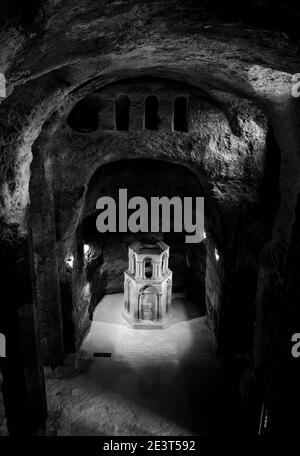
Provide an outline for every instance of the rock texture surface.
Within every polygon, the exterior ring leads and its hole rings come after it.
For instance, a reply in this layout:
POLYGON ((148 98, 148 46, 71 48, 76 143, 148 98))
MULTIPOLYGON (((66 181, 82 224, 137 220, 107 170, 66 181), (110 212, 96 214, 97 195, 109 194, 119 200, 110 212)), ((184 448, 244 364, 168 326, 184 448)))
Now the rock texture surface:
MULTIPOLYGON (((13 340, 13 327, 21 328, 12 348, 18 362, 10 365, 7 380, 19 378, 15 391, 23 392, 30 411, 22 404, 20 418, 9 409, 16 422, 7 423, 10 429, 19 432, 24 414, 31 434, 44 427, 46 405, 41 364, 56 366, 63 361, 65 352, 74 351, 90 325, 90 309, 107 286, 92 291, 80 265, 84 266, 82 220, 90 182, 100 167, 113 161, 141 158, 164 161, 187 167, 197 178, 207 200, 207 238, 206 299, 211 326, 215 331, 220 350, 236 374, 236 381, 255 393, 244 398, 249 408, 256 400, 267 407, 269 415, 268 431, 295 427, 291 410, 295 410, 299 373, 290 358, 289 342, 298 318, 299 289, 295 272, 299 266, 300 125, 299 100, 292 96, 292 77, 300 68, 298 27, 300 10, 287 1, 276 7, 269 1, 249 1, 245 7, 232 0, 224 6, 221 2, 171 1, 37 1, 26 3, 4 0, 0 20, 0 70, 7 79, 7 96, 0 99, 0 136, 1 288, 11 301, 0 304, 1 321, 9 330, 8 339, 13 340), (72 130, 68 121, 72 109, 87 96, 99 109, 98 129, 84 133, 72 130), (172 131, 171 99, 175 94, 189 96, 190 104, 188 133, 172 131), (128 133, 114 130, 114 100, 121 90, 131 97, 133 114, 128 133), (146 131, 143 127, 143 98, 150 90, 161 99, 161 122, 159 131, 146 131), (69 253, 75 258, 73 272, 64 262, 69 253)), ((95 276, 105 258, 101 249, 91 257, 89 273, 95 276)), ((120 270, 122 259, 114 257, 120 270)), ((116 286, 116 274, 110 283, 116 286)))

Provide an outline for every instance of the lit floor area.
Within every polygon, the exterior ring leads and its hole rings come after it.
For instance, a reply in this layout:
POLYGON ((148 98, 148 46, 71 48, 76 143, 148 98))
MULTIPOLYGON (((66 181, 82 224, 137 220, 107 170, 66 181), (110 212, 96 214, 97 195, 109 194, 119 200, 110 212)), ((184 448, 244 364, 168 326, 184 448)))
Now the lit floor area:
POLYGON ((61 369, 51 374, 47 380, 47 391, 51 431, 60 435, 129 435, 180 436, 232 433, 237 433, 242 430, 243 421, 238 396, 224 370, 221 362, 215 355, 213 341, 206 324, 206 318, 198 313, 195 305, 182 294, 173 294, 174 319, 169 328, 162 330, 142 330, 129 328, 121 315, 123 294, 106 295, 97 306, 90 331, 83 343, 82 350, 84 357, 79 363, 80 374, 73 376, 72 369, 61 369))

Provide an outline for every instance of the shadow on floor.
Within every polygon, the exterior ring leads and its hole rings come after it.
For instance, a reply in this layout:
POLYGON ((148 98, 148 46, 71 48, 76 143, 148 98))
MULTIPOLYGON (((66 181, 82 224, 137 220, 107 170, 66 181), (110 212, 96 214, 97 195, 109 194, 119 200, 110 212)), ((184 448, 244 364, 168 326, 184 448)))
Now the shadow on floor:
POLYGON ((112 295, 102 300, 95 312, 95 317, 90 332, 82 346, 86 355, 92 357, 94 352, 111 352, 111 358, 93 358, 89 370, 71 378, 47 378, 47 390, 50 415, 55 416, 58 435, 143 435, 172 436, 236 434, 243 431, 244 420, 237 390, 233 386, 220 361, 215 355, 214 344, 206 324, 206 319, 197 314, 197 306, 179 296, 174 299, 175 318, 172 325, 166 330, 135 330, 119 323, 123 295, 112 295), (111 323, 100 320, 101 315, 110 316, 111 323))

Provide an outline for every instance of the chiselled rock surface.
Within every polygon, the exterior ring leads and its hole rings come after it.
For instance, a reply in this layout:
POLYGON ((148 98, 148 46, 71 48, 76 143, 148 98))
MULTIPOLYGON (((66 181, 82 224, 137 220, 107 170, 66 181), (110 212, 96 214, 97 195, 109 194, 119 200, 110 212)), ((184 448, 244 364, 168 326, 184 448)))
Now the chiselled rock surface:
MULTIPOLYGON (((181 178, 192 172, 186 190, 195 192, 194 177, 206 201, 207 244, 204 250, 185 251, 179 241, 174 241, 175 283, 182 288, 189 258, 199 265, 186 289, 205 297, 209 323, 226 360, 239 365, 234 371, 243 390, 259 390, 259 400, 268 405, 271 430, 292 426, 288 408, 296 407, 294 399, 297 389, 295 366, 289 362, 289 342, 298 316, 299 287, 296 272, 299 268, 300 120, 299 98, 292 97, 293 75, 300 70, 299 39, 299 8, 286 1, 274 6, 271 0, 240 2, 234 0, 205 2, 172 0, 151 2, 90 0, 44 1, 25 2, 2 0, 0 23, 0 72, 6 76, 7 95, 0 99, 0 228, 3 289, 11 292, 12 302, 1 302, 1 317, 10 328, 20 327, 20 337, 15 339, 18 372, 28 373, 24 403, 33 403, 30 398, 37 397, 40 402, 38 423, 28 420, 29 428, 41 427, 45 416, 41 363, 54 366, 63 361, 65 352, 75 351, 89 327, 93 310, 104 293, 120 291, 121 273, 128 239, 119 238, 117 243, 96 242, 88 222, 93 221, 95 201, 102 187, 113 194, 119 183, 111 170, 101 183, 101 171, 112 162, 135 160, 159 161, 168 166, 182 167, 181 178), (179 96, 188 98, 188 129, 173 131, 174 99, 179 96), (116 99, 120 94, 130 97, 130 115, 128 131, 116 129, 116 99), (145 98, 151 95, 159 100, 158 130, 145 129, 145 98), (78 103, 87 108, 85 122, 91 119, 92 129, 74 128, 78 103), (200 266, 206 256, 205 270, 200 266), (85 255, 85 243, 91 247, 85 255)), ((160 191, 184 182, 170 172, 171 180, 164 179, 160 191)), ((149 192, 150 180, 132 189, 149 192)))

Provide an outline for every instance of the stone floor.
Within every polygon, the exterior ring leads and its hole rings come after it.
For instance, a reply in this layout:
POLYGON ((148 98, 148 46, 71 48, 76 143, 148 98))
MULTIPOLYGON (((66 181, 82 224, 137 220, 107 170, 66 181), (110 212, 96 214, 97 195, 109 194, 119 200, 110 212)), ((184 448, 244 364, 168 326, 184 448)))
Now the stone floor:
POLYGON ((175 315, 172 325, 168 329, 160 330, 139 330, 129 328, 120 315, 123 298, 123 294, 105 296, 96 308, 91 329, 82 346, 83 358, 79 363, 79 369, 82 373, 75 376, 67 370, 48 375, 47 387, 50 421, 53 432, 59 435, 160 435, 168 436, 181 435, 236 433, 242 430, 243 421, 238 396, 224 370, 221 362, 215 355, 213 341, 207 328, 205 316, 199 315, 196 306, 182 295, 174 295, 173 304, 175 315), (111 353, 111 357, 93 357, 94 353, 111 353))

